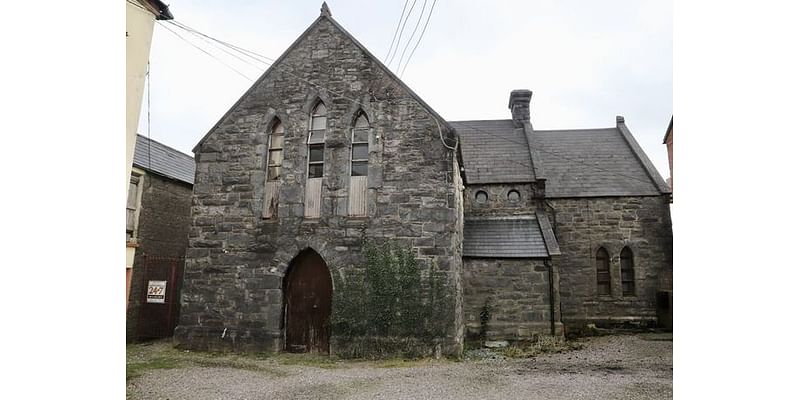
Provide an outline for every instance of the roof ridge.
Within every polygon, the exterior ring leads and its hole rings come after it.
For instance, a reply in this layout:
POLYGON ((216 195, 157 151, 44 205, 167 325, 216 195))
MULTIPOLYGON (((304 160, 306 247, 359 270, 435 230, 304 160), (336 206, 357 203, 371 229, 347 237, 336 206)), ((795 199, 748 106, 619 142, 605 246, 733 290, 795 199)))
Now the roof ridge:
POLYGON ((604 128, 588 128, 566 129, 534 129, 533 131, 534 133, 545 132, 569 132, 590 131, 605 130, 609 131, 613 130, 617 130, 617 127, 608 127, 604 128))

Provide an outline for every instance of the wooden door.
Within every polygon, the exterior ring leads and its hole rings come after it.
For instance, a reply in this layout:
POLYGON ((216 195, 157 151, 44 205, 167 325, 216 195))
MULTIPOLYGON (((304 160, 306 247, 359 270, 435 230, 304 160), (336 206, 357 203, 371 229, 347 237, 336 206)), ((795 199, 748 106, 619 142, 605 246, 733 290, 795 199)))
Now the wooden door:
POLYGON ((332 285, 329 271, 323 259, 314 250, 308 249, 299 254, 290 264, 289 270, 284 280, 285 325, 286 332, 286 350, 290 352, 312 352, 329 353, 330 319, 332 295, 332 285))

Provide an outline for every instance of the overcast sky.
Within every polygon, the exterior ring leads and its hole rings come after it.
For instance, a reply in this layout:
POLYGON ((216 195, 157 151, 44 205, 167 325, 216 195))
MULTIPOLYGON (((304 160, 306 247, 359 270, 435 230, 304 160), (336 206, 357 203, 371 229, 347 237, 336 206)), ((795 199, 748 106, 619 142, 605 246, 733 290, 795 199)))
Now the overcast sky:
MULTIPOLYGON (((403 76, 404 82, 447 120, 510 119, 507 103, 511 89, 532 89, 532 122, 535 129, 564 129, 614 127, 616 115, 624 115, 629 128, 664 178, 669 177, 666 147, 661 143, 672 113, 672 1, 575 1, 571 0, 483 1, 437 0, 425 33, 403 76)), ((155 27, 150 58, 151 65, 150 138, 187 153, 253 83, 171 33, 159 24, 155 27)), ((213 37, 275 59, 318 17, 322 0, 226 0, 170 0, 170 9, 176 20, 213 37)), ((328 0, 333 17, 382 61, 388 52, 406 0, 328 0)), ((230 56, 210 44, 172 26, 164 25, 255 81, 267 67, 249 65, 230 56)), ((390 68, 394 71, 425 3, 425 14, 402 62, 406 60, 422 30, 434 0, 417 0, 390 68)), ((147 95, 145 91, 139 133, 147 135, 147 95)))

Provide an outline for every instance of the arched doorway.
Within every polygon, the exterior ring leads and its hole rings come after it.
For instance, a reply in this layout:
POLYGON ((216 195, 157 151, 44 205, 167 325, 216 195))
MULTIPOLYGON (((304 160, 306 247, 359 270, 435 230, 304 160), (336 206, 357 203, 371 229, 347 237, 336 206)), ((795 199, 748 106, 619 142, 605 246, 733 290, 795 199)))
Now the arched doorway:
POLYGON ((306 249, 297 255, 290 263, 287 274, 284 278, 284 307, 285 349, 290 352, 300 352, 329 353, 330 320, 332 297, 332 284, 330 274, 326 264, 320 255, 311 249, 306 249))

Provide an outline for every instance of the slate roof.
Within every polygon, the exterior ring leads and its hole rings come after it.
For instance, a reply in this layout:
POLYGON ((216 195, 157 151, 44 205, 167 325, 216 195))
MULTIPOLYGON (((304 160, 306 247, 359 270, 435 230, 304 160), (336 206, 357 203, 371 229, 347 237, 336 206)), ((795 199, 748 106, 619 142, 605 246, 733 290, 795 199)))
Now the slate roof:
MULTIPOLYGON (((545 258, 551 256, 538 220, 535 216, 514 216, 512 217, 467 217, 464 224, 463 257, 518 258, 545 258)), ((557 243, 552 255, 559 255, 557 243)), ((550 230, 547 236, 552 236, 554 244, 555 237, 550 230)), ((550 226, 548 220, 547 227, 550 226)))
POLYGON ((170 147, 141 135, 137 135, 137 139, 135 149, 133 163, 135 167, 159 174, 169 178, 181 181, 186 183, 193 184, 195 173, 195 163, 194 158, 170 147))
MULTIPOLYGON (((669 192, 668 187, 623 124, 612 128, 568 130, 535 130, 529 135, 536 162, 536 177, 546 178, 546 197, 584 197, 645 195, 658 195, 669 192)), ((535 177, 527 139, 521 128, 515 129, 511 119, 490 121, 450 121, 461 139, 462 153, 467 184, 508 183, 532 181, 535 177)))
POLYGON ((631 149, 618 128, 601 129, 563 130, 533 131, 533 144, 542 162, 541 169, 546 180, 546 197, 582 197, 605 196, 646 195, 661 195, 642 164, 631 149))
POLYGON ((515 129, 512 120, 486 120, 482 121, 448 121, 459 134, 467 184, 508 183, 534 182, 535 178, 530 154, 524 132, 522 128, 515 129))

